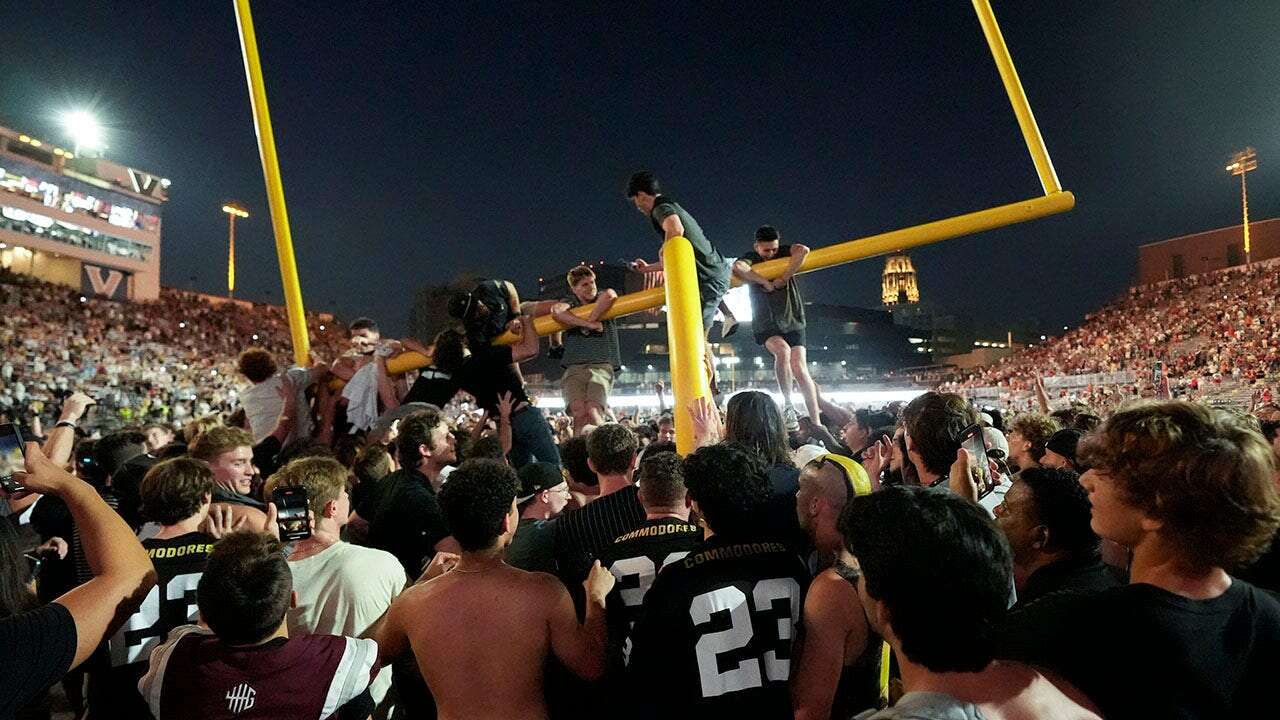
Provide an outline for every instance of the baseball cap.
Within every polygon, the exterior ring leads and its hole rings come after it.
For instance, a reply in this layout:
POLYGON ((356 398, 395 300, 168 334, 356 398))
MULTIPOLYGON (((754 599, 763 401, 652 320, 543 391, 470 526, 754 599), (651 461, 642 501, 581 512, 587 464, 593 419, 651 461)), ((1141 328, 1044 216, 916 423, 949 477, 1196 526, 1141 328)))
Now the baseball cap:
POLYGON ((519 470, 518 475, 520 482, 520 493, 516 500, 519 505, 532 498, 540 492, 546 491, 566 482, 560 467, 551 463, 541 462, 534 462, 526 465, 519 470))
POLYGON ((1055 432, 1046 443, 1046 449, 1064 457, 1075 463, 1078 444, 1084 433, 1078 430, 1069 428, 1055 432))

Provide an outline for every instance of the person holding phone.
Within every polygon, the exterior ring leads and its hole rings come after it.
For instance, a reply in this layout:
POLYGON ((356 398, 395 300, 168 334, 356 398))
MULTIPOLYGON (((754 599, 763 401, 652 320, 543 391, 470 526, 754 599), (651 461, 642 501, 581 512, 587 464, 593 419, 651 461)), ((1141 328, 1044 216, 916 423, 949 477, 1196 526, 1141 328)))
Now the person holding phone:
POLYGON ((906 433, 907 460, 913 466, 920 485, 947 489, 952 464, 956 461, 958 447, 964 432, 978 423, 978 415, 965 398, 951 393, 940 393, 931 391, 916 397, 904 409, 902 415, 906 433))
POLYGON ((15 709, 89 658, 96 648, 116 631, 125 618, 136 609, 155 583, 155 571, 147 554, 126 523, 113 511, 91 486, 75 478, 49 460, 36 443, 26 443, 24 469, 13 476, 25 491, 56 495, 66 503, 80 532, 84 551, 94 577, 46 606, 0 620, 0 711, 0 717, 10 717, 15 709))
MULTIPOLYGON (((351 501, 346 490, 347 470, 336 460, 324 457, 306 457, 291 461, 267 481, 266 492, 274 496, 281 489, 299 490, 306 499, 314 518, 310 536, 295 543, 287 561, 298 601, 286 613, 290 634, 315 633, 363 637, 374 627, 410 580, 394 555, 382 550, 355 545, 341 540, 341 534, 351 512, 351 501)), ((380 703, 392 683, 392 672, 384 669, 370 687, 373 703, 380 703)))

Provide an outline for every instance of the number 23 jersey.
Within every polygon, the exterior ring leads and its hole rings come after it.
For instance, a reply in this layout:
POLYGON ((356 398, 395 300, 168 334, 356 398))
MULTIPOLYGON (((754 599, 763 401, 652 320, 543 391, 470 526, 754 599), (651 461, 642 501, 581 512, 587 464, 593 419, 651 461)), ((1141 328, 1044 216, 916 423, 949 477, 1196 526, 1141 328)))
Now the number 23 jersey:
POLYGON ((157 584, 151 589, 141 605, 109 640, 100 647, 89 666, 89 700, 93 718, 149 718, 150 713, 137 688, 137 683, 147 669, 150 652, 176 627, 194 622, 197 618, 196 589, 216 539, 198 531, 169 539, 149 539, 142 542, 156 570, 157 584))
POLYGON ((627 701, 634 704, 635 717, 791 717, 788 686, 804 593, 810 578, 803 561, 779 542, 740 542, 713 537, 678 561, 668 564, 657 576, 644 599, 639 619, 632 632, 628 685, 638 693, 627 701))

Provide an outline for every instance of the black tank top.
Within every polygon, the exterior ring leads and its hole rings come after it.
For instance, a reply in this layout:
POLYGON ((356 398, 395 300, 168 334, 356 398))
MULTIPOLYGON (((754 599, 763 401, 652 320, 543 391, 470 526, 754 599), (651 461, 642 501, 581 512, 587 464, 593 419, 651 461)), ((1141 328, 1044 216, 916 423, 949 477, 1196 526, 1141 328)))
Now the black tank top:
MULTIPOLYGON (((833 720, 847 720, 865 710, 879 707, 880 690, 879 686, 880 664, 882 652, 882 638, 869 627, 866 648, 851 664, 843 665, 833 703, 831 716, 833 720)), ((832 568, 839 576, 851 584, 855 590, 860 571, 845 564, 838 558, 832 568)))

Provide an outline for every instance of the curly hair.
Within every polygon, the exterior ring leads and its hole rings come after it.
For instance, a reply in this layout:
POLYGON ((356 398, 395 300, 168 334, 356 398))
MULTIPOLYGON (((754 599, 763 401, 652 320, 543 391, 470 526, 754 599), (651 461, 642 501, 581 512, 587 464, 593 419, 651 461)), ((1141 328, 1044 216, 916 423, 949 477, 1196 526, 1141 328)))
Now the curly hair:
POLYGON ((640 486, 640 499, 646 507, 669 508, 684 504, 686 493, 683 472, 683 460, 674 452, 664 451, 646 455, 639 465, 637 480, 640 486))
POLYGON ((1125 501, 1163 524, 1159 534, 1173 546, 1180 560, 1187 568, 1197 572, 1216 567, 1235 568, 1250 564, 1266 549, 1280 524, 1280 497, 1275 484, 1275 457, 1254 423, 1238 415, 1185 401, 1148 402, 1118 413, 1081 443, 1081 454, 1088 464, 1111 478, 1125 501))
POLYGON ((253 347, 245 350, 239 355, 237 364, 239 372, 256 385, 274 376, 278 370, 278 365, 276 360, 270 352, 260 347, 253 347))
POLYGON ((633 431, 617 423, 609 423, 597 427, 587 437, 587 446, 588 456, 597 473, 604 475, 617 475, 626 473, 631 468, 639 448, 638 439, 633 431))
POLYGON ((191 458, 180 457, 160 462, 150 468, 143 478, 139 490, 142 504, 141 514, 146 519, 168 527, 195 515, 214 491, 215 485, 213 472, 207 463, 191 458))
POLYGON ((759 517, 771 498, 772 488, 765 466, 757 453, 737 443, 726 442, 701 448, 685 458, 683 470, 688 495, 698 504, 699 511, 716 535, 747 537, 757 530, 759 517))
POLYGON ((1059 428, 1057 422, 1050 416, 1039 413, 1026 413, 1017 416, 1010 423, 1008 429, 1009 434, 1017 432, 1021 438, 1030 444, 1029 454, 1034 461, 1039 463, 1045 452, 1045 444, 1048 440, 1059 428))
POLYGON ((453 536, 464 551, 479 551, 491 548, 502 533, 502 522, 512 510, 519 482, 516 472, 504 462, 490 459, 476 459, 463 462, 449 477, 439 494, 440 507, 453 536))
POLYGON ((441 332, 434 337, 433 344, 434 350, 432 356, 432 361, 434 366, 444 372, 451 373, 455 372, 462 366, 466 359, 465 346, 465 336, 453 328, 441 332))

